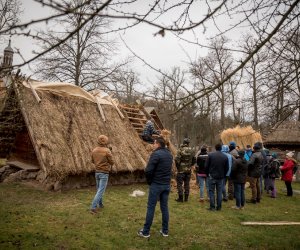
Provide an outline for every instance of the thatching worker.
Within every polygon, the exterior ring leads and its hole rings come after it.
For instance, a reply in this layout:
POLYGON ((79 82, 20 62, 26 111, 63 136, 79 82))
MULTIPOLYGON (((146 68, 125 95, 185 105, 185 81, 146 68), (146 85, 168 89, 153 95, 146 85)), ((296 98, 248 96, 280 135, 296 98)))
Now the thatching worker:
MULTIPOLYGON (((232 156, 233 162, 234 165, 235 159, 237 159, 239 157, 237 147, 236 142, 233 141, 229 143, 229 152, 232 156)), ((233 183, 229 177, 228 182, 228 198, 229 200, 233 200, 234 192, 234 187, 233 183)))
POLYGON ((244 209, 245 203, 245 186, 248 170, 248 165, 246 159, 244 158, 245 152, 243 151, 238 151, 239 156, 236 160, 234 165, 232 166, 231 177, 232 182, 233 180, 234 186, 234 194, 236 201, 236 205, 231 208, 236 209, 244 209))
POLYGON ((206 173, 209 179, 209 187, 210 203, 210 207, 208 208, 210 211, 221 210, 222 204, 222 189, 223 181, 226 176, 226 174, 228 170, 228 159, 226 155, 221 152, 222 146, 221 144, 217 144, 216 143, 215 148, 216 151, 208 154, 208 158, 206 162, 206 173), (217 206, 215 206, 215 192, 216 190, 217 198, 217 206))
POLYGON ((148 119, 146 123, 143 131, 141 136, 143 140, 149 143, 153 144, 154 142, 153 134, 155 134, 160 135, 160 131, 155 129, 153 121, 153 119, 148 119))
POLYGON ((253 154, 252 154, 249 162, 248 163, 248 179, 250 184, 251 192, 252 190, 252 195, 251 199, 246 202, 251 203, 255 204, 260 201, 261 197, 260 186, 260 182, 261 170, 263 159, 262 154, 260 148, 256 143, 253 148, 254 150, 253 154))
POLYGON ((293 170, 296 165, 296 161, 297 160, 293 159, 294 154, 293 152, 289 152, 286 154, 286 158, 284 162, 283 166, 279 167, 282 172, 282 177, 281 179, 286 182, 285 183, 287 190, 287 196, 293 196, 293 192, 291 182, 292 184, 293 174, 293 170))
POLYGON ((178 198, 175 200, 178 202, 183 202, 183 191, 184 193, 184 201, 188 201, 189 194, 190 190, 190 183, 192 168, 196 161, 195 157, 195 153, 193 149, 189 146, 190 140, 189 138, 185 138, 180 146, 178 150, 175 158, 175 162, 177 170, 177 174, 176 179, 177 184, 178 198))
POLYGON ((97 191, 92 203, 91 208, 91 213, 96 213, 97 211, 97 207, 102 208, 104 207, 103 202, 103 197, 107 184, 109 176, 109 173, 114 163, 113 157, 111 151, 108 147, 108 137, 104 135, 100 135, 98 138, 98 146, 92 150, 92 162, 94 163, 96 171, 95 172, 96 185, 97 191))
POLYGON ((149 186, 149 192, 148 197, 147 210, 145 222, 143 229, 139 230, 138 233, 139 236, 146 238, 150 237, 150 229, 153 221, 155 209, 158 199, 160 202, 160 207, 162 215, 162 227, 160 231, 161 235, 165 237, 168 236, 169 226, 169 217, 168 202, 170 190, 171 176, 172 171, 173 157, 169 150, 166 148, 165 141, 162 137, 157 137, 154 142, 154 150, 150 157, 147 165, 145 171, 146 179, 149 186))
POLYGON ((208 155, 207 146, 205 145, 203 145, 200 150, 196 155, 196 168, 197 178, 200 190, 200 202, 204 202, 204 183, 205 183, 207 195, 207 198, 209 198, 209 194, 208 179, 205 172, 205 163, 207 159, 208 155))
MULTIPOLYGON (((230 177, 232 167, 234 162, 233 163, 233 159, 234 157, 230 154, 229 153, 229 149, 228 145, 222 145, 222 147, 221 152, 227 156, 228 160, 228 170, 225 177, 223 182, 222 189, 223 201, 227 202, 228 200, 228 195, 229 191, 233 192, 232 191, 232 188, 231 191, 228 184, 228 193, 227 193, 226 189, 226 185, 230 177)), ((231 194, 231 198, 233 198, 232 196, 231 194)), ((232 184, 232 181, 231 182, 232 184)))

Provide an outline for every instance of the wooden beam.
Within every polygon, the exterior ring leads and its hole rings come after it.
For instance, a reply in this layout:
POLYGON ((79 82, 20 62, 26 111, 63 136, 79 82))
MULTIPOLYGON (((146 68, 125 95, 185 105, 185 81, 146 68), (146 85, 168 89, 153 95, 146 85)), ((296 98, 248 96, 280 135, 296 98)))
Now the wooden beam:
POLYGON ((115 103, 111 96, 109 96, 109 99, 110 101, 117 111, 120 117, 123 119, 125 118, 123 114, 115 103))
POLYGON ((133 126, 144 127, 144 125, 140 123, 131 123, 133 126))
POLYGON ((101 116, 104 122, 106 122, 106 118, 104 114, 104 112, 100 103, 98 100, 97 96, 95 99, 96 99, 96 102, 101 116))
POLYGON ((127 117, 132 120, 142 121, 146 122, 147 120, 143 118, 129 117, 131 116, 127 117))
POLYGON ((36 91, 32 86, 32 85, 29 80, 28 78, 27 81, 27 82, 30 87, 31 91, 33 94, 38 103, 42 102, 41 101, 41 100, 36 91))
POLYGON ((283 225, 300 225, 300 222, 296 222, 282 221, 275 221, 269 222, 271 221, 266 221, 264 222, 241 222, 241 225, 255 225, 253 226, 260 225, 276 226, 283 225))

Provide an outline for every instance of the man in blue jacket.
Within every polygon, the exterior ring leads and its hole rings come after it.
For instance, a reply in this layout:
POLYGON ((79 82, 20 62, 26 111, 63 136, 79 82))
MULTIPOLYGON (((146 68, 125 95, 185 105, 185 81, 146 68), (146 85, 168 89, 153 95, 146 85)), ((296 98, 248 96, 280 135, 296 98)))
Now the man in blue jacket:
POLYGON ((217 144, 216 143, 215 148, 216 151, 208 154, 208 158, 206 162, 206 173, 208 177, 209 181, 210 206, 209 210, 213 211, 217 210, 221 210, 222 204, 222 187, 224 178, 225 178, 229 168, 228 165, 228 157, 224 154, 221 152, 222 146, 221 144, 217 144), (216 189, 217 197, 217 206, 215 206, 215 191, 216 189))
POLYGON ((139 230, 138 235, 145 238, 150 238, 150 229, 153 221, 155 209, 158 199, 160 202, 160 207, 162 214, 162 228, 160 232, 162 236, 167 237, 168 233, 169 217, 168 202, 170 190, 171 174, 172 171, 173 157, 170 152, 165 146, 165 140, 161 137, 157 137, 154 142, 154 150, 149 159, 145 172, 147 182, 149 185, 149 193, 148 197, 147 210, 145 222, 143 229, 139 230))

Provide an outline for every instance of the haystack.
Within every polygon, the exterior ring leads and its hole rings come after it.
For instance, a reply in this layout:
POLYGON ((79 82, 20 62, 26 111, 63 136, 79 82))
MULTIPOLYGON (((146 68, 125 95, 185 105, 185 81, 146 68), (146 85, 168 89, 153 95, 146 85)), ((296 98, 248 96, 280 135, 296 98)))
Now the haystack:
POLYGON ((107 135, 110 140, 110 144, 115 161, 111 181, 115 183, 130 183, 144 180, 144 171, 149 155, 144 145, 128 119, 122 115, 120 111, 110 97, 96 97, 80 88, 70 84, 53 83, 49 84, 33 81, 29 84, 21 79, 16 79, 13 83, 8 95, 9 95, 0 118, 6 120, 0 128, 0 154, 8 156, 8 161, 23 169, 29 165, 38 170, 37 179, 45 183, 65 182, 72 177, 80 179, 93 173, 94 167, 91 161, 91 151, 97 144, 97 137, 101 134, 107 135), (10 114, 13 119, 7 119, 10 114))
POLYGON ((246 148, 246 145, 251 145, 252 148, 254 144, 254 143, 259 141, 262 142, 262 138, 259 132, 255 131, 251 126, 243 127, 237 126, 234 128, 230 128, 225 130, 221 132, 220 136, 223 144, 227 144, 227 145, 232 141, 236 142, 236 146, 237 144, 241 149, 246 148))

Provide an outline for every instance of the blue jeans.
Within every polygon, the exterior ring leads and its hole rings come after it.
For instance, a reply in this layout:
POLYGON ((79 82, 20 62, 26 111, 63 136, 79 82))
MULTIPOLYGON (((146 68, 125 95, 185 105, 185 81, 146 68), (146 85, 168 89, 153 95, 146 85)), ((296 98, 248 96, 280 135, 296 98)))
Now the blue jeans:
POLYGON ((151 227, 153 221, 156 204, 159 199, 160 202, 160 207, 162 215, 162 232, 168 234, 169 217, 168 202, 169 195, 170 191, 170 185, 161 185, 154 183, 152 183, 149 188, 149 193, 148 198, 147 209, 146 218, 143 230, 143 234, 147 235, 150 231, 150 227, 151 227))
POLYGON ((226 190, 227 178, 227 177, 223 179, 222 190, 223 199, 227 200, 228 199, 228 195, 226 190))
POLYGON ((206 177, 200 176, 197 175, 198 183, 199 183, 200 193, 200 199, 203 199, 204 197, 204 182, 205 184, 207 193, 207 197, 209 197, 209 189, 208 182, 206 177))
POLYGON ((245 204, 245 184, 243 183, 234 183, 234 193, 236 201, 236 206, 239 207, 243 207, 245 204))
POLYGON ((217 208, 217 210, 220 210, 222 206, 222 193, 223 179, 215 179, 211 177, 209 177, 209 188, 210 204, 210 208, 213 209, 217 208), (216 189, 217 197, 217 207, 215 207, 215 191, 216 189))
POLYGON ((105 173, 97 173, 96 171, 95 175, 96 183, 97 192, 93 200, 91 207, 91 209, 94 209, 98 206, 96 205, 102 206, 103 204, 103 196, 107 185, 109 174, 105 173))

